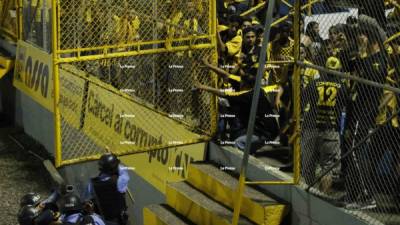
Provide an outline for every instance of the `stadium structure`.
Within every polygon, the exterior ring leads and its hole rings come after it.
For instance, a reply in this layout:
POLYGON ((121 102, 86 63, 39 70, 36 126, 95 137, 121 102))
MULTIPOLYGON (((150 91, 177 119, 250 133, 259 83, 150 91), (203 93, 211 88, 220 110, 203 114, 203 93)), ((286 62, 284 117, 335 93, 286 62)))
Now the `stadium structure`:
MULTIPOLYGON (((400 225, 400 136, 398 118, 400 51, 400 0, 271 0, 267 1, 167 0, 0 0, 0 106, 2 120, 8 120, 45 149, 50 157, 43 162, 53 179, 53 185, 70 184, 78 194, 84 195, 89 179, 97 175, 97 161, 103 153, 113 152, 128 169, 131 178, 126 196, 130 225, 178 225, 183 224, 220 225, 228 224, 299 225, 400 225), (232 16, 250 19, 250 24, 259 30, 259 54, 254 58, 252 100, 243 105, 249 112, 246 130, 242 136, 247 142, 242 146, 229 135, 221 134, 221 128, 228 130, 234 126, 234 116, 225 111, 224 99, 201 89, 205 86, 222 89, 226 81, 205 65, 204 61, 230 73, 229 57, 221 59, 223 54, 228 54, 236 43, 232 40, 221 40, 222 33, 232 28, 232 16), (257 109, 264 108, 259 97, 265 93, 272 105, 280 86, 283 93, 282 107, 265 116, 278 120, 280 134, 272 140, 264 140, 255 153, 251 151, 250 141, 259 128, 257 109), (319 123, 333 118, 339 129, 333 136, 323 136, 319 123), (318 110, 337 105, 341 107, 338 112, 321 117, 318 110), (325 76, 341 81, 338 87, 331 81, 319 86, 325 76), (308 29, 314 23, 320 24, 317 37, 308 29), (278 47, 286 30, 288 46, 278 47), (362 44, 362 34, 370 42, 363 53, 362 44), (339 98, 340 87, 348 89, 346 97, 339 98), (371 123, 368 116, 376 112, 380 115, 371 123), (324 154, 330 149, 338 149, 336 153, 324 154), (347 102, 354 102, 351 114, 347 102), (283 82, 279 75, 289 74, 283 82), (357 117, 357 123, 345 122, 357 117)), ((229 78, 244 82, 247 78, 230 74, 229 78)), ((235 38, 240 36, 240 48, 247 37, 238 32, 235 38)))

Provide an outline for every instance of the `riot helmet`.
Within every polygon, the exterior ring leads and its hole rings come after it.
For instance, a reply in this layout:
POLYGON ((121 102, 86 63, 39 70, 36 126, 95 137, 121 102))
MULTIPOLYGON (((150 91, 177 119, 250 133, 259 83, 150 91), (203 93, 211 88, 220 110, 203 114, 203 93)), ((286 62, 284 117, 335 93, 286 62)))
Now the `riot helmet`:
POLYGON ((100 172, 112 175, 113 174, 118 173, 118 166, 120 162, 120 161, 117 157, 117 156, 111 153, 108 153, 101 156, 98 162, 100 172))
POLYGON ((36 206, 40 203, 41 197, 38 193, 31 192, 23 196, 20 200, 20 207, 22 207, 28 205, 36 206))
POLYGON ((82 203, 80 199, 77 195, 72 193, 69 193, 62 197, 62 198, 60 202, 60 207, 62 215, 63 214, 71 214, 79 212, 82 210, 82 203))

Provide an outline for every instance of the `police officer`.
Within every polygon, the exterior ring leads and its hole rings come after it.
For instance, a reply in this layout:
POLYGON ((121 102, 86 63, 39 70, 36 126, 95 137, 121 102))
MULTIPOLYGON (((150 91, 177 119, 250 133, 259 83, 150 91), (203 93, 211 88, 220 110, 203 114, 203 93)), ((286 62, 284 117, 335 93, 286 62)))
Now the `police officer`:
POLYGON ((126 215, 127 206, 125 198, 125 194, 128 189, 129 175, 126 167, 120 166, 120 160, 114 154, 108 153, 103 155, 102 155, 98 163, 100 172, 99 176, 91 179, 88 186, 87 191, 90 199, 93 199, 97 206, 99 213, 103 215, 108 224, 126 225, 127 221, 127 213, 126 215))
POLYGON ((57 199, 58 193, 54 192, 46 199, 42 201, 41 196, 37 193, 32 192, 23 196, 20 200, 20 205, 21 207, 18 214, 18 220, 21 225, 49 225, 53 223, 57 219, 58 215, 58 209, 55 203, 57 199))
POLYGON ((49 209, 42 209, 42 207, 35 206, 31 205, 25 205, 19 210, 18 215, 18 221, 20 225, 51 225, 56 224, 56 222, 57 214, 51 210, 49 209))
POLYGON ((106 225, 103 221, 97 214, 93 213, 84 213, 83 206, 83 204, 78 196, 72 193, 70 193, 66 195, 61 199, 61 205, 60 209, 62 214, 60 218, 60 221, 62 225, 106 225))

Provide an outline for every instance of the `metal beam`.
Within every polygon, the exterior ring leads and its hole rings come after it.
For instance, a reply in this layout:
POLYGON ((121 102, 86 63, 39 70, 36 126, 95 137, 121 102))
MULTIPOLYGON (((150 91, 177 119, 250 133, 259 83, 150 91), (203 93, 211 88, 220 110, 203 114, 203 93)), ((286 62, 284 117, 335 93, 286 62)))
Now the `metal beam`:
POLYGON ((266 55, 269 50, 268 47, 269 40, 273 14, 275 4, 275 0, 269 0, 266 19, 265 22, 265 31, 261 51, 259 59, 259 65, 257 73, 256 81, 255 86, 253 90, 253 96, 251 108, 250 112, 250 116, 247 129, 246 144, 242 161, 241 169, 239 178, 237 199, 234 208, 234 212, 232 221, 232 225, 237 225, 239 221, 242 198, 245 186, 245 178, 247 173, 247 169, 249 157, 249 153, 251 145, 251 140, 253 133, 255 121, 258 105, 259 97, 261 89, 261 81, 264 74, 264 69, 266 62, 266 55))
POLYGON ((377 83, 377 82, 372 81, 362 78, 354 76, 341 72, 333 70, 326 69, 325 67, 317 66, 318 65, 307 64, 301 61, 297 61, 296 64, 300 65, 302 67, 311 68, 332 75, 337 76, 341 78, 352 80, 361 83, 371 86, 384 89, 390 91, 391 91, 397 94, 400 94, 400 89, 389 85, 377 83))

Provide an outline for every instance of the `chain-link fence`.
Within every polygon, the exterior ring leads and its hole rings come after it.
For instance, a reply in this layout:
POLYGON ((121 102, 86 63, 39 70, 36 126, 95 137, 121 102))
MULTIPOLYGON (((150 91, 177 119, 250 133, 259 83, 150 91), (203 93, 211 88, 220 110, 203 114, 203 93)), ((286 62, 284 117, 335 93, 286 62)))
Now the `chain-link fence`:
POLYGON ((345 1, 327 1, 313 5, 310 15, 302 18, 300 54, 303 62, 301 95, 302 113, 301 137, 302 157, 302 175, 305 183, 312 186, 311 191, 346 209, 351 213, 366 220, 371 224, 400 224, 400 198, 400 157, 399 150, 400 130, 398 118, 399 114, 398 102, 400 94, 398 87, 398 77, 400 65, 399 38, 395 38, 400 30, 398 13, 400 9, 396 1, 366 1, 349 0, 345 1), (335 71, 329 74, 326 70, 335 71))
POLYGON ((17 29, 17 13, 16 9, 17 5, 16 6, 17 2, 13 0, 1 0, 0 3, 0 28, 2 35, 13 39, 16 40, 18 35, 17 34, 18 30, 17 29))
POLYGON ((155 1, 134 0, 76 1, 60 1, 57 16, 57 53, 60 57, 60 98, 62 165, 88 159, 94 159, 104 152, 106 146, 115 154, 128 154, 189 144, 209 140, 216 129, 216 100, 210 95, 193 91, 193 83, 197 80, 213 86, 212 76, 200 63, 203 58, 215 58, 215 42, 212 37, 215 30, 215 17, 213 13, 215 7, 211 1, 203 0, 159 0, 155 1))
POLYGON ((66 161, 72 159, 76 160, 93 157, 103 152, 106 145, 116 154, 125 154, 163 148, 170 146, 184 145, 206 140, 212 135, 216 128, 216 109, 215 100, 210 94, 192 91, 194 79, 203 83, 213 85, 212 77, 206 68, 200 67, 202 58, 212 57, 213 49, 204 49, 174 53, 165 53, 99 60, 95 61, 66 64, 62 64, 60 68, 60 106, 62 122, 61 132, 62 142, 62 159, 66 161))
POLYGON ((84 0, 76 0, 72 1, 61 1, 60 4, 59 22, 60 26, 59 37, 59 46, 62 51, 67 52, 86 51, 86 54, 93 54, 102 47, 107 46, 110 50, 115 52, 144 50, 145 49, 165 48, 169 49, 173 47, 211 42, 212 7, 210 5, 210 1, 200 0, 159 0, 155 1, 137 0, 110 0, 106 1, 84 0))

